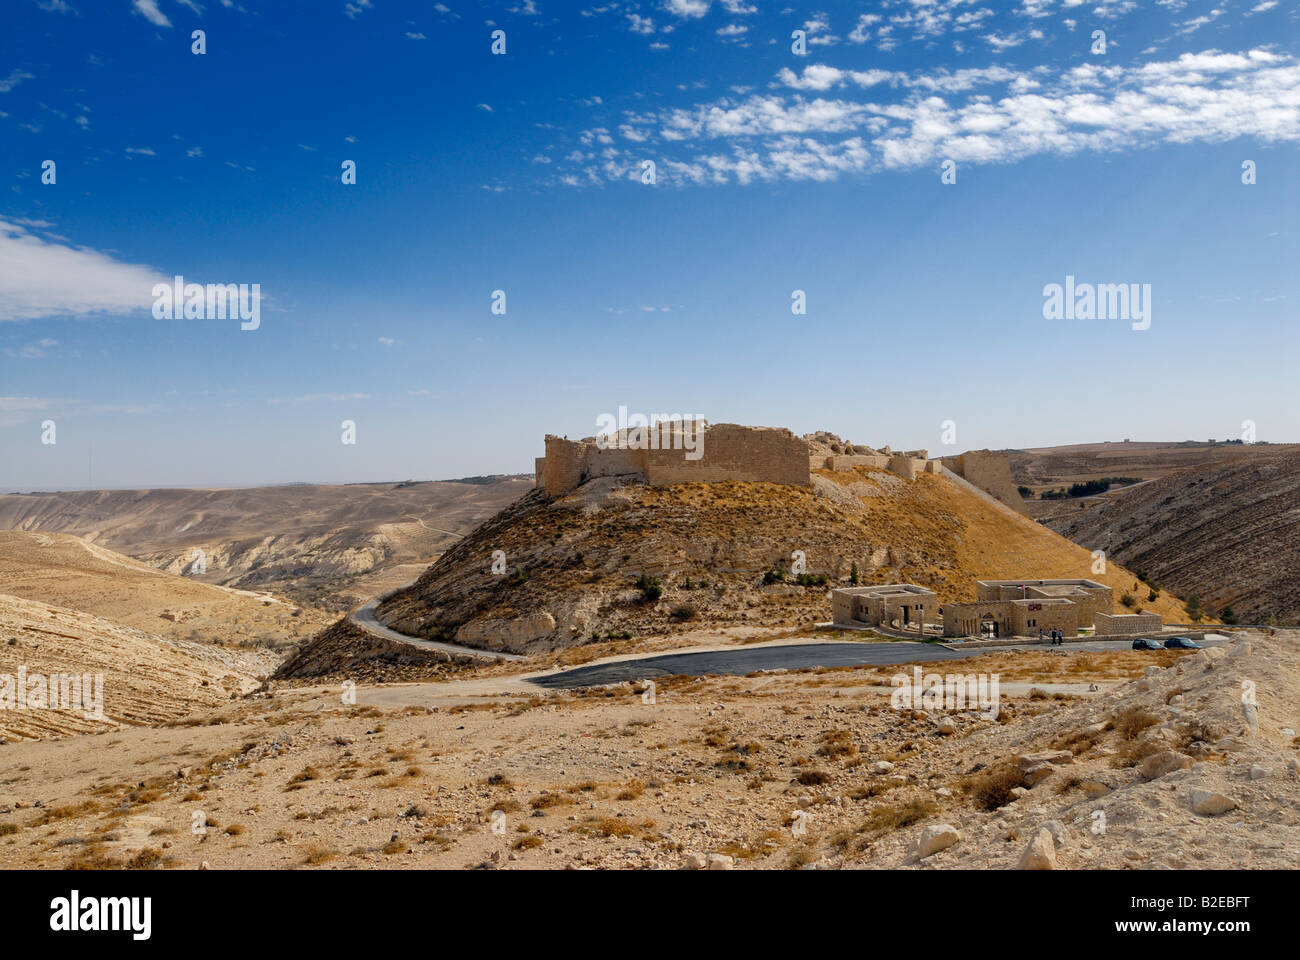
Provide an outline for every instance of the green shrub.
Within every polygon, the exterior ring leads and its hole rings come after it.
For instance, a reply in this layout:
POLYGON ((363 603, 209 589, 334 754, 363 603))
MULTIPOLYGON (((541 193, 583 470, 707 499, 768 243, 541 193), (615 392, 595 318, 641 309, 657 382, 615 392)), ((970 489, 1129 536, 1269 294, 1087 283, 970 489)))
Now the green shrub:
POLYGON ((661 579, 643 573, 636 582, 636 587, 642 592, 642 602, 651 603, 658 601, 662 596, 663 591, 661 579))

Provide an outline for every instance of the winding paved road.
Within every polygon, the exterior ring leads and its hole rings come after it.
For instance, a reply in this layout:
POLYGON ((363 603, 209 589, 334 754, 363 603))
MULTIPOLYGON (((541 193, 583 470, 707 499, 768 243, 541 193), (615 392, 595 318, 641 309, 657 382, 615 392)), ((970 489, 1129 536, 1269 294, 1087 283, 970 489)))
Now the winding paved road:
MULTIPOLYGON (((1072 642, 1062 646, 1032 643, 1003 646, 952 650, 940 645, 905 641, 887 642, 866 642, 842 641, 814 644, 769 645, 692 653, 688 652, 598 664, 540 676, 522 678, 533 684, 552 689, 567 689, 674 675, 700 676, 705 674, 742 675, 760 670, 896 664, 958 659, 1017 650, 1049 650, 1061 652, 1117 651, 1131 648, 1130 640, 1072 642)), ((1204 645, 1211 646, 1224 642, 1224 638, 1206 640, 1204 645)))
POLYGON ((742 675, 760 670, 871 665, 962 659, 985 651, 954 651, 938 645, 903 641, 878 643, 843 641, 825 643, 753 647, 695 653, 682 653, 582 667, 556 674, 527 678, 533 684, 554 689, 565 689, 682 674, 696 676, 707 674, 742 675))
POLYGON ((373 635, 421 649, 438 651, 460 656, 469 656, 477 659, 516 661, 526 659, 521 655, 502 652, 494 652, 406 635, 394 630, 377 620, 373 610, 381 598, 374 598, 352 612, 349 616, 350 622, 373 635))

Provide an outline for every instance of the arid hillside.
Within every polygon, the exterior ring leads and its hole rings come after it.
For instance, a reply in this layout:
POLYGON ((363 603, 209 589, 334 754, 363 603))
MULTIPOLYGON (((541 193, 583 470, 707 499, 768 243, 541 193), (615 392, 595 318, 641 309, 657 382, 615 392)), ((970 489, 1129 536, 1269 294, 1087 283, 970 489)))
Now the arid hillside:
POLYGON ((1228 461, 1252 461, 1300 452, 1300 444, 1246 444, 1226 442, 1190 441, 1180 442, 1116 441, 1110 442, 1076 444, 1008 451, 1011 472, 1016 482, 1036 487, 1066 485, 1085 480, 1114 476, 1134 476, 1149 480, 1183 469, 1228 461))
POLYGON ((0 676, 9 679, 6 697, 0 697, 0 742, 21 739, 40 739, 116 729, 121 726, 165 723, 223 704, 257 688, 259 681, 252 672, 266 673, 267 658, 254 652, 161 637, 79 611, 0 593, 0 676), (103 712, 85 710, 89 695, 78 710, 44 709, 49 699, 23 704, 13 702, 15 691, 51 674, 102 675, 99 702, 103 712), (27 682, 18 684, 20 670, 27 682))
POLYGON ((626 869, 1289 869, 1300 867, 1299 633, 1253 631, 1221 647, 1192 652, 993 651, 961 662, 963 670, 1001 676, 997 713, 894 706, 891 666, 783 671, 745 676, 660 678, 655 700, 647 703, 635 683, 581 691, 487 689, 479 682, 358 686, 356 704, 343 703, 338 685, 257 693, 176 725, 6 746, 0 752, 0 866, 33 868, 626 869), (1242 680, 1255 682, 1258 702, 1242 706, 1242 680))
MULTIPOLYGON (((976 578, 1045 577, 1095 577, 1113 585, 1117 597, 1136 588, 1132 574, 1112 564, 1105 574, 1093 574, 1091 553, 964 485, 931 473, 909 481, 887 471, 862 467, 845 472, 816 471, 813 488, 760 483, 683 484, 660 488, 614 478, 594 479, 555 501, 533 491, 448 550, 415 584, 388 597, 376 610, 380 620, 403 633, 484 648, 535 654, 605 639, 669 633, 709 625, 804 625, 828 618, 827 586, 850 581, 855 564, 862 583, 908 581, 935 588, 942 600, 973 599, 976 578), (797 550, 807 559, 802 584, 793 569, 797 550), (493 573, 494 551, 501 562, 493 573)), ((1144 592, 1141 605, 1175 621, 1186 617, 1179 601, 1166 593, 1149 603, 1144 592)))
POLYGON ((233 489, 161 489, 8 494, 0 497, 0 529, 73 534, 173 573, 184 573, 208 583, 274 592, 293 597, 298 603, 340 610, 414 578, 445 546, 531 488, 531 478, 518 476, 438 482, 332 485, 305 484, 233 489), (205 573, 195 569, 200 554, 205 573))
POLYGON ((1284 456, 1235 461, 1184 470, 1106 498, 1090 509, 1073 512, 1051 522, 1054 528, 1076 542, 1107 551, 1108 556, 1147 575, 1151 581, 1184 597, 1198 596, 1203 606, 1216 612, 1229 605, 1241 622, 1264 622, 1271 617, 1288 624, 1300 619, 1300 453, 1284 456))
POLYGON ((78 610, 128 627, 171 638, 249 648, 280 649, 317 631, 329 618, 328 614, 286 602, 265 593, 218 586, 158 569, 69 534, 24 533, 0 531, 0 593, 78 610))

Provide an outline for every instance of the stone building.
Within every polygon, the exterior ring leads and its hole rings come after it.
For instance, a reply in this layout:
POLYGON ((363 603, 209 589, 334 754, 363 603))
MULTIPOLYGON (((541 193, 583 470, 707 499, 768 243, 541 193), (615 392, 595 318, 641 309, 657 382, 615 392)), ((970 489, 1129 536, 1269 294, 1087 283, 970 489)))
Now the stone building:
POLYGON ((920 623, 935 623, 938 619, 938 598, 934 592, 914 584, 887 584, 833 589, 831 594, 832 618, 835 625, 850 626, 891 626, 896 621, 900 628, 912 627, 920 623))
POLYGON ((1055 580, 994 580, 977 582, 977 600, 973 603, 944 603, 943 608, 944 636, 1004 637, 1013 636, 1035 637, 1042 631, 1060 630, 1068 637, 1076 636, 1079 628, 1096 626, 1097 617, 1113 610, 1113 590, 1106 585, 1085 579, 1059 579, 1055 580))

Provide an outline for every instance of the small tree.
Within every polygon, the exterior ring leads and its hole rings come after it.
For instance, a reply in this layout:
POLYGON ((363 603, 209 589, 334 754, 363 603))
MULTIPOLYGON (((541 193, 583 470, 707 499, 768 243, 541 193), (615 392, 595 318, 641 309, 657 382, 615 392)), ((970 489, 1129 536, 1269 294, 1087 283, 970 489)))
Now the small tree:
POLYGON ((1185 605, 1188 614, 1193 622, 1197 622, 1204 616, 1204 612, 1201 607, 1199 598, 1196 594, 1192 594, 1187 600, 1185 605))
POLYGON ((1236 624, 1238 619, 1230 605, 1224 607, 1219 614, 1219 618, 1223 624, 1236 624))
POLYGON ((641 591, 643 602, 648 603, 656 602, 661 598, 663 591, 660 579, 643 573, 636 582, 636 587, 641 591))
POLYGON ((856 561, 852 561, 849 580, 851 585, 858 585, 860 581, 858 565, 856 561))

